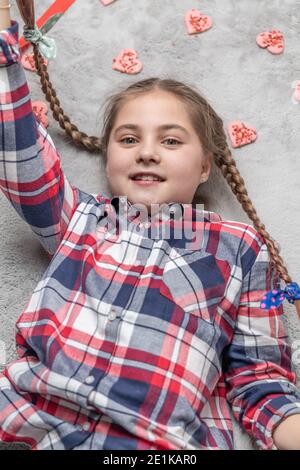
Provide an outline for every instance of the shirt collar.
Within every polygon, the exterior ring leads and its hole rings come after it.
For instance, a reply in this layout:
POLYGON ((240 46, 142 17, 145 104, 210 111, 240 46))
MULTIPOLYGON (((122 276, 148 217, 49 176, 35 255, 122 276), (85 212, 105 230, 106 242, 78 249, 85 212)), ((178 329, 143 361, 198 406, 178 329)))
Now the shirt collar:
MULTIPOLYGON (((113 206, 115 210, 117 215, 119 215, 122 207, 122 212, 125 213, 127 209, 127 217, 129 221, 134 221, 138 219, 140 214, 138 210, 138 204, 136 206, 129 201, 126 196, 113 196, 108 202, 113 206)), ((183 217, 184 211, 184 204, 177 202, 171 202, 169 203, 164 203, 161 207, 159 211, 159 215, 162 220, 168 220, 170 219, 179 220, 183 217)), ((151 220, 151 215, 148 215, 148 219, 151 220)))

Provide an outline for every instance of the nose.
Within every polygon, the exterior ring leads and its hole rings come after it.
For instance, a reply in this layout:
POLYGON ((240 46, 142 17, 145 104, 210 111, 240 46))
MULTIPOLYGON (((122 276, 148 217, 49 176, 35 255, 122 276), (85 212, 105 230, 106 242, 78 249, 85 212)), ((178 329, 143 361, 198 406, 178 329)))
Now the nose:
POLYGON ((139 162, 143 161, 145 162, 152 161, 156 162, 160 162, 161 159, 159 154, 155 148, 155 146, 153 145, 147 144, 149 145, 144 144, 146 145, 141 148, 140 148, 136 158, 138 163, 139 162))

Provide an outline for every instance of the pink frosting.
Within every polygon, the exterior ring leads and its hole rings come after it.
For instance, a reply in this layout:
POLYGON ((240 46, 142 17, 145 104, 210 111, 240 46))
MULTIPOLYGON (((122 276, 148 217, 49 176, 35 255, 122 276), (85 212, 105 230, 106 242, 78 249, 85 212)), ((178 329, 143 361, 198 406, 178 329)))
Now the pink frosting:
POLYGON ((212 18, 199 12, 197 9, 191 9, 186 12, 185 17, 185 23, 187 28, 188 34, 195 34, 203 32, 207 30, 212 27, 212 18))
POLYGON ((106 6, 114 2, 116 0, 101 0, 102 4, 105 6, 106 6))
POLYGON ((273 54, 279 54, 283 53, 284 49, 284 37, 282 33, 278 30, 271 30, 273 31, 268 31, 260 33, 256 38, 256 41, 259 46, 263 48, 267 48, 268 51, 273 54))
POLYGON ((228 131, 232 146, 235 148, 251 143, 255 141, 257 137, 257 132, 255 128, 247 126, 244 122, 238 121, 231 121, 228 126, 228 131))
POLYGON ((296 85, 295 89, 294 96, 296 100, 300 101, 300 81, 298 81, 298 83, 296 85))
MULTIPOLYGON (((29 70, 33 72, 36 72, 37 70, 35 66, 34 54, 32 53, 28 54, 22 54, 21 57, 21 63, 25 69, 29 70)), ((43 57, 43 63, 46 65, 48 65, 48 61, 47 59, 43 57)))
POLYGON ((143 68, 142 62, 137 59, 137 54, 135 50, 130 48, 126 48, 121 51, 117 57, 113 58, 113 69, 122 72, 122 73, 133 74, 139 73, 143 68))
POLYGON ((47 128, 49 124, 48 119, 46 115, 48 112, 48 107, 46 103, 42 101, 32 101, 32 108, 34 113, 37 118, 42 124, 45 128, 47 128))

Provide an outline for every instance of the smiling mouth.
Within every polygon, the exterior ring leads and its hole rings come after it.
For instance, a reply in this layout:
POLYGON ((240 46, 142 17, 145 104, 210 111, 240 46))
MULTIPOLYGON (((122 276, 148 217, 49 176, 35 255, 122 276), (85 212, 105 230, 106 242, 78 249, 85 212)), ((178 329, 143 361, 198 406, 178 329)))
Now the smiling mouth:
POLYGON ((142 174, 138 174, 128 177, 135 183, 144 186, 156 185, 165 181, 165 179, 158 175, 152 174, 144 174, 140 173, 142 174))
POLYGON ((162 180, 145 180, 131 179, 133 182, 139 185, 145 186, 156 185, 160 184, 164 181, 162 180))

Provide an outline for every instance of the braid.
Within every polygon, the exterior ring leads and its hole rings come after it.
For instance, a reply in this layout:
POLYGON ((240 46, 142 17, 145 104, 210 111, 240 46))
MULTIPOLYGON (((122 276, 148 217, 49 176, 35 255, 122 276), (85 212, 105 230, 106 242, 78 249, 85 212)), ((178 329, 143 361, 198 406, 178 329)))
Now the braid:
POLYGON ((287 283, 292 282, 291 278, 288 273, 287 269, 282 258, 279 253, 278 249, 269 233, 267 231, 264 224, 261 221, 251 200, 248 195, 244 180, 238 170, 235 161, 226 142, 223 151, 215 155, 215 163, 220 169, 223 175, 227 181, 232 191, 235 195, 250 219, 252 221, 255 228, 263 237, 267 246, 271 256, 270 271, 275 265, 278 275, 287 283))
MULTIPOLYGON (((72 139, 75 144, 79 146, 83 146, 86 149, 92 152, 101 152, 101 141, 100 137, 88 136, 85 132, 79 131, 78 127, 71 122, 69 117, 65 114, 63 109, 61 108, 59 99, 57 98, 56 93, 50 81, 47 69, 37 44, 32 44, 34 53, 35 65, 40 78, 42 89, 48 102, 50 103, 51 110, 53 111, 53 116, 58 122, 60 126, 72 139)), ((17 0, 17 4, 24 23, 31 29, 35 27, 35 15, 34 0, 17 0)))

